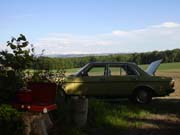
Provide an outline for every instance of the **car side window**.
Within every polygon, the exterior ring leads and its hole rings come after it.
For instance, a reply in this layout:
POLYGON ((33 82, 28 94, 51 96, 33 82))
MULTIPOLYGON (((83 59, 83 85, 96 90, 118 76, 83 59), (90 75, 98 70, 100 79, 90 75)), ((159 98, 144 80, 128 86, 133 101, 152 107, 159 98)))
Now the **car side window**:
POLYGON ((134 70, 129 66, 127 66, 126 69, 127 75, 137 75, 137 72, 134 71, 136 70, 134 70))
POLYGON ((126 65, 118 65, 114 64, 116 65, 109 65, 109 69, 108 74, 110 76, 124 76, 131 75, 135 75, 137 74, 133 71, 135 70, 131 70, 133 69, 126 65))
POLYGON ((105 76, 105 66, 95 66, 91 68, 87 73, 88 76, 105 76))
POLYGON ((120 66, 110 65, 109 68, 108 74, 111 76, 126 76, 126 71, 120 66))

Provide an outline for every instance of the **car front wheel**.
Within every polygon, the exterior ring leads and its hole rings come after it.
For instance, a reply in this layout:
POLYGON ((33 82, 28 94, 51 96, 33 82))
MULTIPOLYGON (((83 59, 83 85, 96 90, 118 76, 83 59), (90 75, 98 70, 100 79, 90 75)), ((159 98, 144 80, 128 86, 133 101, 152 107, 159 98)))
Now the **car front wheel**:
POLYGON ((140 90, 139 90, 135 92, 134 97, 133 97, 135 102, 141 104, 145 104, 149 103, 152 99, 152 96, 151 91, 144 89, 140 90))

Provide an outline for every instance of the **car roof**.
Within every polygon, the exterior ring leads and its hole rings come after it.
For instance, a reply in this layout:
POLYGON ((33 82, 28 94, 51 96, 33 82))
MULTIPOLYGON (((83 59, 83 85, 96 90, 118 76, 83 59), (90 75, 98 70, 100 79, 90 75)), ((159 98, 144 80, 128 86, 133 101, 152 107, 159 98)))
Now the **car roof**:
POLYGON ((91 62, 88 64, 131 64, 136 65, 136 63, 130 62, 91 62))

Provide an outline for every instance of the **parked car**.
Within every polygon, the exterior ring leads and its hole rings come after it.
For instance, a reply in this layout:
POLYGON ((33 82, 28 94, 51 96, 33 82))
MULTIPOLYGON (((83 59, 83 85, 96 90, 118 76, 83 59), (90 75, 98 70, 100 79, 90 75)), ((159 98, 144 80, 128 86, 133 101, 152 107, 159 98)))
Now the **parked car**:
POLYGON ((76 73, 67 77, 62 85, 63 92, 67 95, 76 96, 109 97, 113 98, 116 97, 121 98, 119 97, 128 98, 135 102, 143 104, 151 102, 152 97, 159 97, 168 95, 176 90, 174 88, 175 81, 170 77, 166 77, 154 76, 155 72, 162 61, 163 60, 157 60, 159 61, 152 62, 149 67, 146 71, 142 70, 139 66, 134 63, 124 62, 93 62, 89 63, 82 68, 76 73))

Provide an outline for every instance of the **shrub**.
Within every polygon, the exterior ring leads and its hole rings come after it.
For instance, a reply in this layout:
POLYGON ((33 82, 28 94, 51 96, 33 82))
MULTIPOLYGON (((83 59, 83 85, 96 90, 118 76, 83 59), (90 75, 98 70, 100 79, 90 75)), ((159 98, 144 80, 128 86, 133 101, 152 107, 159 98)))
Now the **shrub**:
POLYGON ((18 75, 12 70, 10 71, 4 71, 3 70, 4 74, 0 74, 0 101, 1 105, 3 103, 10 103, 13 99, 15 95, 16 90, 22 87, 23 83, 21 77, 18 75))
POLYGON ((25 69, 31 65, 34 60, 34 48, 32 47, 29 48, 29 43, 26 38, 23 34, 20 34, 20 35, 17 39, 13 37, 10 41, 7 41, 7 47, 9 47, 11 51, 12 52, 8 52, 7 50, 0 51, 0 62, 6 67, 10 67, 17 71, 21 71, 25 69))
POLYGON ((23 132, 24 127, 25 127, 22 121, 21 117, 21 113, 19 112, 15 109, 8 105, 6 105, 4 104, 0 106, 0 133, 3 135, 21 135, 23 132))
POLYGON ((0 63, 3 65, 4 69, 0 69, 0 72, 4 72, 2 73, 0 73, 0 103, 6 103, 10 102, 15 94, 15 91, 19 89, 24 86, 24 79, 23 81, 24 74, 23 70, 24 70, 31 65, 34 60, 34 49, 32 45, 30 48, 29 43, 24 35, 20 34, 21 35, 17 38, 14 38, 14 37, 9 41, 7 41, 7 47, 9 47, 10 51, 4 50, 0 51, 0 63), (6 71, 9 70, 10 68, 10 71, 6 71))

